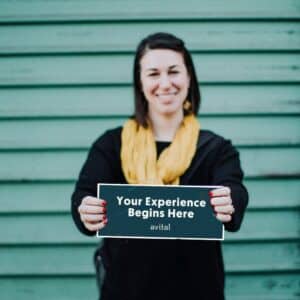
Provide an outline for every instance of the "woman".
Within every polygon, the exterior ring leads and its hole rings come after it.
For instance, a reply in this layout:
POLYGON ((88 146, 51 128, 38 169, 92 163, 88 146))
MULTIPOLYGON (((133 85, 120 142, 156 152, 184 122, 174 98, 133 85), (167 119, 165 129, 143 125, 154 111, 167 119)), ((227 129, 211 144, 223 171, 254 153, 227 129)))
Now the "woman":
MULTIPOLYGON (((224 223, 226 231, 235 231, 239 229, 248 200, 248 194, 242 183, 243 176, 238 153, 230 142, 210 131, 200 129, 196 116, 200 102, 198 83, 191 56, 185 47, 183 41, 170 34, 164 33, 156 33, 145 38, 138 46, 135 57, 134 68, 135 115, 121 127, 106 131, 93 145, 82 169, 72 197, 72 214, 75 222, 80 231, 87 235, 94 235, 96 230, 100 230, 110 221, 106 218, 105 200, 96 198, 96 186, 98 182, 115 183, 122 183, 202 185, 219 185, 224 187, 213 190, 210 194, 211 202, 217 219, 224 223)), ((131 299, 165 299, 224 299, 224 272, 220 241, 180 240, 124 239, 110 239, 106 238, 99 251, 105 271, 104 281, 101 285, 101 300, 131 299)))

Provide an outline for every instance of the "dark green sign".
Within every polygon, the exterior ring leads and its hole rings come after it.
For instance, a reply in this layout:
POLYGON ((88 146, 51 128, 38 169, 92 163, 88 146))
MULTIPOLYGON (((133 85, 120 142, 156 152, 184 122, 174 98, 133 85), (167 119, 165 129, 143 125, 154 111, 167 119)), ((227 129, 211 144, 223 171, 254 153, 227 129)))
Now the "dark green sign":
POLYGON ((97 233, 97 237, 150 238, 202 239, 215 240, 224 240, 224 230, 223 225, 215 216, 209 200, 209 191, 218 187, 214 186, 165 186, 114 184, 98 184, 98 197, 107 201, 107 216, 108 222, 106 226, 97 233))

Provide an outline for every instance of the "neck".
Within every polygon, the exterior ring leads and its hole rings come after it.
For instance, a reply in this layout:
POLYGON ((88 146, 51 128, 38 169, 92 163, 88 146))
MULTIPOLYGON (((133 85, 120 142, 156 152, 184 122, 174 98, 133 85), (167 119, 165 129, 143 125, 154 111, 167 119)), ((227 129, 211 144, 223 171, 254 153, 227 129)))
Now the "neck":
POLYGON ((162 115, 151 113, 149 110, 149 116, 152 126, 154 136, 156 141, 167 141, 171 142, 173 139, 182 121, 184 116, 182 111, 179 112, 174 115, 162 115))

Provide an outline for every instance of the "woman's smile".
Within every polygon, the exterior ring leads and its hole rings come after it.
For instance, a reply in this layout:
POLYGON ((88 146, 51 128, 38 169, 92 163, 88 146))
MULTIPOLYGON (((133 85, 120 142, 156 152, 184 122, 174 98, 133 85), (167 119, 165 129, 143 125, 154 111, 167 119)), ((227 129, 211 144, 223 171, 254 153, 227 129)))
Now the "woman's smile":
POLYGON ((159 93, 155 95, 158 97, 164 97, 173 96, 177 94, 177 92, 172 92, 174 93, 159 93))
POLYGON ((170 104, 175 101, 177 100, 173 97, 177 95, 177 92, 172 92, 174 93, 164 93, 156 94, 156 96, 161 103, 167 105, 165 104, 170 104))

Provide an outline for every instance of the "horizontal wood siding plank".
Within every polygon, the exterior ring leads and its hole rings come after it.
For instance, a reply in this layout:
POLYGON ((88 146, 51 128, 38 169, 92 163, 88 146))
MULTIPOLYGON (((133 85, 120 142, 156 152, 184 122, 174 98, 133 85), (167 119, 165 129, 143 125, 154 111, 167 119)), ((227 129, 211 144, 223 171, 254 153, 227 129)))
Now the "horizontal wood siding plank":
MULTIPOLYGON (((95 245, 100 242, 98 238, 85 236, 79 232, 74 223, 70 214, 41 214, 19 215, 15 216, 11 215, 1 215, 0 224, 4 227, 0 229, 1 237, 0 245, 7 244, 15 245, 18 247, 24 244, 71 244, 82 243, 95 245), (9 222, 13 222, 13 223, 8 232, 4 222, 9 222)), ((73 246, 77 248, 77 245, 73 246)))
MULTIPOLYGON (((54 212, 65 213, 70 211, 70 198, 74 188, 74 182, 53 182, 17 183, 0 183, 0 200, 1 198, 0 214, 8 213, 13 214, 31 212, 39 213, 54 212), (11 200, 16 198, 16 202, 11 200)), ((299 197, 300 191, 300 179, 296 179, 282 180, 278 179, 274 180, 267 180, 246 180, 245 183, 250 195, 249 208, 254 209, 271 208, 275 209, 296 208, 300 207, 299 197)))
MULTIPOLYGON (((81 116, 85 117, 90 116, 127 116, 133 114, 133 91, 132 87, 126 86, 103 86, 101 87, 79 87, 25 88, 0 88, 0 118, 39 117, 72 117, 81 116)), ((201 98, 202 98, 200 112, 202 115, 211 114, 245 114, 249 115, 268 114, 300 114, 300 85, 294 85, 204 85, 200 84, 201 98)))
POLYGON ((272 180, 246 180, 245 183, 249 193, 249 208, 265 208, 288 207, 292 208, 295 207, 299 208, 300 204, 299 198, 300 192, 300 178, 298 179, 292 179, 282 180, 278 179, 272 180))
MULTIPOLYGON (((21 299, 40 300, 41 296, 46 300, 51 300, 55 299, 62 300, 67 300, 96 299, 97 295, 96 285, 94 276, 84 276, 44 277, 30 277, 0 278, 0 282, 1 294, 4 299, 17 300, 21 299)), ((299 276, 296 274, 258 274, 254 276, 246 274, 233 275, 229 274, 226 279, 226 299, 231 300, 298 300, 299 284, 299 276)))
MULTIPOLYGON (((100 55, 39 56, 19 57, 0 57, 0 86, 39 85, 70 85, 83 84, 87 85, 91 84, 95 85, 104 84, 128 84, 132 82, 132 73, 133 55, 126 54, 114 55, 104 54, 100 55)), ((223 54, 193 54, 199 81, 204 83, 279 83, 300 82, 300 54, 271 54, 267 53, 255 54, 223 54)))
POLYGON ((15 277, 0 278, 1 297, 4 299, 15 300, 23 299, 24 300, 40 300, 41 298, 45 300, 72 300, 93 299, 97 299, 98 293, 96 283, 94 276, 88 276, 47 277, 42 277, 29 277, 13 278, 15 277))
POLYGON ((299 274, 295 273, 277 273, 273 272, 272 274, 257 274, 253 275, 245 274, 229 274, 226 279, 226 299, 233 300, 297 300, 299 297, 299 289, 300 279, 299 274))
MULTIPOLYGON (((72 180, 76 178, 82 165, 86 158, 87 151, 72 151, 29 151, 21 152, 17 151, 13 152, 0 152, 0 159, 1 163, 0 174, 0 181, 15 180, 72 180)), ((297 177, 300 173, 300 161, 299 148, 241 148, 240 151, 242 166, 247 177, 297 177)))
MULTIPOLYGON (((71 243, 89 243, 96 244, 97 238, 84 236, 78 232, 69 214, 25 214, 11 215, 3 214, 0 219, 0 233, 1 239, 0 244, 11 244, 16 245, 27 244, 60 243, 64 244, 71 243), (10 224, 9 232, 7 232, 7 224, 10 224)), ((226 232, 225 239, 235 241, 268 240, 277 239, 275 240, 295 239, 299 238, 299 209, 281 209, 283 210, 247 211, 245 219, 242 228, 239 232, 235 233, 226 232)))
MULTIPOLYGON (((0 149, 49 149, 54 148, 58 149, 75 148, 89 148, 91 144, 99 135, 103 134, 107 130, 122 125, 126 119, 114 118, 100 118, 87 120, 78 119, 62 120, 16 120, 0 121, 0 149)), ((285 145, 300 145, 300 114, 299 116, 273 117, 200 117, 200 123, 203 129, 208 128, 224 137, 231 139, 234 144, 246 146, 285 145)))
POLYGON ((92 260, 93 254, 95 250, 95 245, 76 246, 70 245, 55 245, 53 246, 36 246, 0 247, 0 261, 1 263, 0 276, 10 276, 21 275, 26 276, 39 275, 43 276, 52 275, 94 275, 94 268, 92 260))
POLYGON ((53 182, 54 183, 49 182, 47 183, 0 183, 0 198, 1 200, 0 213, 11 213, 34 212, 70 212, 70 198, 75 186, 75 183, 53 182), (10 199, 17 199, 17 201, 13 201, 10 199))
POLYGON ((265 239, 266 240, 274 238, 275 239, 279 238, 286 239, 294 238, 299 239, 300 231, 300 218, 299 209, 295 209, 291 210, 278 210, 274 211, 270 210, 258 211, 247 211, 241 230, 235 233, 229 232, 225 232, 225 239, 237 241, 238 240, 265 239))
POLYGON ((228 243, 223 245, 225 268, 227 272, 247 272, 290 271, 298 271, 300 274, 300 241, 298 240, 293 242, 285 242, 281 241, 268 243, 260 242, 262 243, 228 243))
POLYGON ((190 0, 184 2, 178 1, 167 0, 162 4, 159 0, 144 1, 142 6, 138 0, 126 1, 126 5, 121 0, 112 2, 87 0, 83 2, 74 0, 61 2, 57 1, 44 2, 42 6, 38 0, 26 2, 20 0, 16 1, 2 0, 0 7, 0 20, 3 22, 23 22, 27 21, 31 22, 35 21, 42 22, 56 21, 93 20, 101 21, 108 20, 148 20, 191 19, 203 19, 207 20, 222 19, 277 19, 300 18, 300 9, 298 0, 273 0, 271 5, 269 0, 256 0, 250 2, 246 0, 233 1, 229 1, 223 4, 218 1, 204 1, 190 0))
MULTIPOLYGON (((4 299, 15 300, 23 299, 38 300, 42 298, 46 300, 68 300, 97 299, 97 290, 94 276, 72 276, 42 277, 44 276, 32 277, 16 277, 0 278, 0 284, 1 294, 4 299)), ((298 300, 299 286, 300 280, 299 275, 294 273, 289 274, 276 273, 272 274, 256 274, 254 277, 253 274, 228 274, 226 278, 226 299, 231 300, 298 300)))
MULTIPOLYGON (((21 246, 17 247, 5 246, 0 247, 0 261, 1 265, 0 272, 0 277, 7 276, 14 276, 18 275, 23 276, 42 275, 40 276, 55 275, 90 275, 94 274, 94 267, 91 259, 95 250, 95 245, 83 245, 79 246, 67 245, 53 246, 21 246)), ((300 255, 299 242, 277 242, 265 243, 261 242, 255 243, 228 243, 223 246, 226 271, 230 273, 237 272, 255 272, 284 271, 288 270, 295 271, 300 271, 299 260, 300 255)))
POLYGON ((299 176, 300 172, 300 148, 287 148, 283 149, 279 148, 259 148, 255 149, 240 149, 240 155, 242 166, 246 176, 254 177, 258 176, 265 177, 269 177, 294 176, 299 176))
POLYGON ((169 32, 183 38, 188 48, 192 51, 257 51, 300 50, 300 24, 295 22, 278 23, 268 22, 241 22, 240 24, 227 22, 208 23, 206 22, 189 22, 147 23, 143 22, 139 23, 133 22, 131 23, 74 24, 34 25, 9 25, 0 27, 0 54, 37 53, 50 53, 113 52, 128 51, 133 52, 140 40, 149 34, 155 32, 169 32), (140 30, 136 31, 137 25, 140 30))

